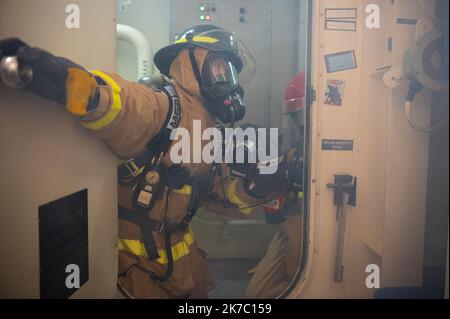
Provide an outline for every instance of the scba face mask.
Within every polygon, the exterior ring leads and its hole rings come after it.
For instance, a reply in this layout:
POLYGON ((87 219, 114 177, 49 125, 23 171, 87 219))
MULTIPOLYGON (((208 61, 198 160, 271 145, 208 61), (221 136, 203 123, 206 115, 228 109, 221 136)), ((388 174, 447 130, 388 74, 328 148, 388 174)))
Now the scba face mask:
POLYGON ((201 93, 205 100, 207 110, 214 116, 224 123, 229 123, 233 124, 243 118, 245 114, 245 106, 242 100, 244 95, 244 91, 238 82, 236 69, 230 58, 226 54, 218 52, 210 52, 204 62, 201 74, 198 69, 198 65, 193 57, 193 50, 191 50, 190 55, 196 77, 200 85, 201 93))
POLYGON ((212 53, 214 54, 209 54, 204 63, 202 78, 204 79, 204 88, 210 95, 214 97, 218 97, 228 95, 234 92, 238 86, 237 75, 236 70, 231 61, 225 58, 220 55, 212 53))

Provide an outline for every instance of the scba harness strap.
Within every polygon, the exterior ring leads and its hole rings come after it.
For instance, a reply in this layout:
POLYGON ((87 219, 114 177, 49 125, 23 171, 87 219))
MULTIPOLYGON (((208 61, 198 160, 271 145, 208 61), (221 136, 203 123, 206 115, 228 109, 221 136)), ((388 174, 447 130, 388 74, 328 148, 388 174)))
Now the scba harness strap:
POLYGON ((209 190, 215 175, 210 174, 205 176, 201 176, 191 177, 188 185, 190 186, 190 199, 187 212, 183 219, 177 223, 169 223, 168 220, 156 220, 149 217, 145 211, 136 211, 130 212, 119 206, 119 219, 122 219, 137 225, 140 227, 140 232, 141 236, 140 241, 144 244, 147 255, 150 260, 154 260, 160 257, 155 243, 153 239, 153 232, 163 233, 167 232, 171 234, 181 231, 188 231, 190 223, 195 215, 199 207, 202 206, 206 198, 209 194, 209 190))
MULTIPOLYGON (((169 108, 168 113, 161 130, 147 145, 145 152, 140 156, 129 160, 119 166, 118 171, 119 184, 134 184, 138 180, 145 180, 150 170, 158 168, 165 171, 160 176, 162 182, 159 188, 163 194, 165 188, 178 190, 189 189, 190 199, 186 216, 178 223, 169 223, 167 217, 160 221, 149 218, 147 213, 153 206, 144 207, 144 209, 135 206, 135 211, 129 211, 119 206, 119 218, 130 222, 139 226, 141 235, 140 241, 144 244, 147 255, 150 260, 155 260, 160 258, 152 233, 156 232, 170 234, 181 231, 188 231, 190 222, 198 209, 202 204, 206 195, 208 194, 208 187, 211 183, 207 177, 210 176, 191 176, 188 169, 179 165, 173 165, 168 168, 162 167, 164 166, 160 161, 170 148, 171 142, 170 138, 172 131, 178 127, 181 119, 181 111, 178 97, 174 86, 170 85, 161 87, 161 91, 165 92, 169 99, 169 108)), ((158 197, 156 193, 153 197, 158 197)), ((139 181, 136 185, 140 186, 139 181)))
MULTIPOLYGON (((138 192, 133 196, 135 211, 131 212, 125 210, 119 206, 119 218, 132 222, 140 227, 141 235, 141 240, 144 244, 149 259, 153 260, 160 257, 152 235, 152 231, 162 231, 162 223, 149 218, 146 211, 151 209, 155 199, 164 189, 167 177, 168 169, 160 162, 169 149, 171 144, 170 134, 179 126, 181 118, 181 110, 175 86, 168 84, 160 88, 168 96, 169 106, 167 116, 158 134, 152 138, 148 144, 144 153, 137 157, 129 159, 118 167, 118 179, 121 184, 129 184, 136 183, 138 192), (151 185, 146 185, 146 181, 151 173, 159 174, 158 179, 161 179, 153 190, 151 185), (143 203, 144 199, 148 201, 143 203)), ((176 227, 172 227, 166 231, 174 232, 176 227)))
POLYGON ((118 171, 118 175, 119 183, 127 184, 133 180, 144 171, 146 166, 156 157, 162 157, 168 150, 171 144, 170 136, 173 130, 177 128, 181 119, 181 110, 178 97, 174 85, 167 85, 162 87, 162 91, 168 96, 169 102, 169 107, 168 114, 162 127, 162 128, 155 137, 154 136, 147 145, 145 152, 140 156, 128 160, 119 166, 118 171))

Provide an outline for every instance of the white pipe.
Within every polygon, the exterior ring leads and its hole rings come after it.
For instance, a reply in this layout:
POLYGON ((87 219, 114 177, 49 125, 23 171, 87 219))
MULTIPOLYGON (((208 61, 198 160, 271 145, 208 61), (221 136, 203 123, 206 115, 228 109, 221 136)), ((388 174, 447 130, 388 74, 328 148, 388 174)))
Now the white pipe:
POLYGON ((124 41, 128 43, 136 49, 138 60, 138 80, 143 77, 152 75, 154 73, 153 56, 152 50, 143 34, 136 29, 127 25, 117 24, 117 39, 124 41))

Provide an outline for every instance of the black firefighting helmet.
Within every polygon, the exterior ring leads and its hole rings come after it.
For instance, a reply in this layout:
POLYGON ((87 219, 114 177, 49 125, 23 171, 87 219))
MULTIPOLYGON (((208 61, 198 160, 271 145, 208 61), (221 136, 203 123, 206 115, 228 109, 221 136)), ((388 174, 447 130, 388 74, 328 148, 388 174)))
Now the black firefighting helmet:
POLYGON ((235 34, 215 25, 208 24, 194 26, 182 32, 174 43, 159 50, 154 57, 154 62, 162 74, 169 75, 170 67, 173 61, 182 49, 199 47, 207 49, 214 52, 220 52, 226 55, 230 60, 234 66, 238 74, 239 83, 244 84, 250 81, 255 72, 255 61, 253 57, 238 38, 235 34))

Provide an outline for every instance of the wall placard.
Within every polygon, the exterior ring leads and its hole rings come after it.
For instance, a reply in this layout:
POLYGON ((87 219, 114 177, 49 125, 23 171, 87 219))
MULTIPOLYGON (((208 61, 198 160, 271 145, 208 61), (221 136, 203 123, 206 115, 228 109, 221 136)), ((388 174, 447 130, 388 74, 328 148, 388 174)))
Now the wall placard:
POLYGON ((344 51, 325 55, 325 61, 327 73, 331 73, 348 70, 357 68, 356 58, 353 49, 348 51, 344 51))
POLYGON ((356 31, 356 22, 354 21, 340 20, 332 20, 330 19, 325 21, 325 30, 347 31, 356 31))
POLYGON ((325 19, 357 19, 357 9, 355 8, 326 8, 325 11, 325 19))
POLYGON ((322 150, 331 151, 353 151, 354 147, 353 144, 353 140, 333 139, 323 139, 322 142, 322 150))

